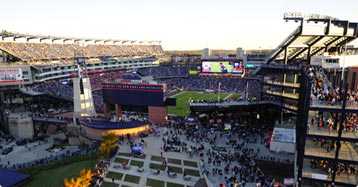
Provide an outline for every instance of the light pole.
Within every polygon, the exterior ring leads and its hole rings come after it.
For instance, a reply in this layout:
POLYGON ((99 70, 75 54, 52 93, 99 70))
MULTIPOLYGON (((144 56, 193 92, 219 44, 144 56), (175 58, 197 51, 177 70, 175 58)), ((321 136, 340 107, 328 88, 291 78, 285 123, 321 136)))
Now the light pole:
POLYGON ((248 94, 249 89, 248 91, 249 86, 249 83, 247 79, 246 81, 246 101, 248 101, 249 93, 248 94))
POLYGON ((220 102, 220 92, 221 82, 219 82, 218 85, 218 102, 220 102))

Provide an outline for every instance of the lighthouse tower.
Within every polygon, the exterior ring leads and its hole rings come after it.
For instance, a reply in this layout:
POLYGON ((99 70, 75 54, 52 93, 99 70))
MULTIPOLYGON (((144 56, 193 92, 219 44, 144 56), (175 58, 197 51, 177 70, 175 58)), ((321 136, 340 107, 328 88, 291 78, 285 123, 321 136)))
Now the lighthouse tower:
POLYGON ((74 94, 73 98, 74 102, 74 118, 78 118, 84 116, 92 116, 96 114, 94 106, 91 87, 90 82, 89 76, 85 74, 86 70, 85 58, 81 57, 76 57, 75 60, 75 65, 77 65, 77 75, 73 80, 73 86, 74 94))

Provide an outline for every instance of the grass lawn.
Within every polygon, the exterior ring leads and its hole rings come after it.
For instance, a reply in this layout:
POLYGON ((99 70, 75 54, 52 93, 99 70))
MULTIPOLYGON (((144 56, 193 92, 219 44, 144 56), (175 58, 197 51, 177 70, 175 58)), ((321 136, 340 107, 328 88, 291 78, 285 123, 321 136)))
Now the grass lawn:
POLYGON ((181 165, 181 160, 179 159, 168 158, 168 163, 177 164, 177 165, 181 165))
POLYGON ((165 186, 164 183, 165 185, 164 181, 157 180, 148 178, 146 184, 146 186, 157 187, 163 187, 165 186))
POLYGON ((137 159, 143 159, 144 160, 145 159, 147 155, 146 155, 139 157, 134 157, 137 159))
MULTIPOLYGON (((189 109, 188 101, 191 100, 208 100, 217 101, 218 99, 218 94, 200 93, 201 92, 189 91, 184 91, 186 92, 182 92, 175 96, 174 98, 176 98, 176 106, 168 106, 168 113, 171 114, 175 114, 183 117, 189 114, 190 110, 189 109)), ((223 99, 229 95, 230 94, 224 93, 220 93, 220 98, 223 99)))
POLYGON ((186 187, 184 185, 175 183, 167 182, 167 187, 186 187))
POLYGON ((131 160, 130 165, 134 166, 143 167, 144 163, 145 162, 141 161, 131 160))
POLYGON ((137 176, 126 174, 124 178, 124 181, 133 183, 138 184, 139 184, 140 178, 141 177, 137 176))
POLYGON ((200 177, 200 174, 198 170, 186 169, 185 170, 187 175, 195 176, 200 177))
POLYGON ((169 166, 171 172, 180 173, 182 173, 182 168, 179 167, 169 166))
POLYGON ((260 160, 254 160, 255 162, 261 170, 265 175, 266 176, 275 178, 275 179, 280 181, 283 182, 284 178, 293 178, 294 176, 294 169, 293 164, 279 163, 270 161, 260 160))
POLYGON ((118 180, 122 180, 123 174, 124 173, 120 173, 109 171, 106 176, 108 178, 112 179, 113 178, 118 180))
POLYGON ((50 186, 64 186, 64 180, 65 178, 69 179, 73 177, 73 178, 77 178, 81 170, 85 168, 87 169, 91 169, 96 164, 97 160, 93 159, 89 160, 87 160, 81 161, 55 168, 47 170, 44 170, 37 174, 31 177, 30 181, 24 185, 28 187, 50 186))
POLYGON ((165 167, 160 164, 158 164, 150 163, 149 167, 151 167, 149 168, 155 170, 158 169, 164 171, 165 169, 165 167))
POLYGON ((119 184, 109 182, 103 181, 101 185, 101 187, 119 187, 119 184))
POLYGON ((152 155, 151 158, 151 160, 161 162, 163 161, 163 158, 159 156, 156 156, 152 155))
POLYGON ((125 161, 127 164, 129 161, 129 159, 122 158, 116 157, 118 158, 115 158, 114 162, 118 163, 122 163, 121 164, 125 161))
POLYGON ((197 162, 184 160, 184 165, 186 166, 197 167, 197 162))

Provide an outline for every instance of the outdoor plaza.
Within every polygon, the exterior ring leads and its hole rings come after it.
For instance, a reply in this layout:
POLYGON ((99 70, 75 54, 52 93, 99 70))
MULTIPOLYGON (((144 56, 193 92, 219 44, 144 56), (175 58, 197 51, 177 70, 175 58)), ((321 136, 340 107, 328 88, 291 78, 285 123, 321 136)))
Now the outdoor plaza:
MULTIPOLYGON (((132 157, 132 149, 128 140, 124 140, 123 145, 119 144, 119 151, 111 160, 107 171, 104 175, 104 179, 100 186, 135 187, 139 186, 174 187, 184 187, 198 185, 200 186, 206 183, 202 183, 206 178, 209 183, 208 186, 220 186, 220 184, 241 186, 252 187, 256 186, 256 181, 264 175, 259 168, 249 169, 236 159, 228 160, 221 159, 215 160, 212 154, 214 152, 220 152, 224 154, 231 154, 235 152, 245 153, 252 158, 288 163, 292 164, 294 158, 294 154, 270 152, 265 146, 264 137, 259 136, 250 138, 251 140, 243 140, 241 149, 236 149, 229 143, 226 135, 221 132, 216 132, 208 134, 209 137, 219 137, 213 146, 207 141, 200 142, 189 138, 182 133, 176 134, 174 130, 159 127, 155 130, 161 132, 159 137, 153 133, 144 138, 131 139, 133 144, 142 146, 146 155, 139 157, 132 157), (174 134, 182 141, 176 150, 170 145, 163 142, 168 143, 174 134), (163 150, 164 145, 171 147, 168 151, 163 150), (232 169, 237 167, 239 172, 236 172, 232 169), (166 131, 168 135, 163 135, 166 131), (245 177, 248 181, 244 182, 245 177), (192 151, 197 149, 199 151, 192 151)), ((239 143, 243 139, 236 134, 230 136, 230 141, 235 140, 239 143)), ((250 160, 249 166, 255 166, 254 162, 250 160)))

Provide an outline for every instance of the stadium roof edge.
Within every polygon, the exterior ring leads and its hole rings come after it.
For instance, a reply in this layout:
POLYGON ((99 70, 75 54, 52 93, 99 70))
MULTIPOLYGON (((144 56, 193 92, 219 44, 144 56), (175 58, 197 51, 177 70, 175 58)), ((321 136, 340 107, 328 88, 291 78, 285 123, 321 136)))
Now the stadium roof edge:
POLYGON ((107 43, 109 42, 113 44, 120 43, 124 44, 127 43, 149 44, 160 45, 162 41, 158 40, 130 40, 110 39, 106 39, 86 38, 66 37, 60 36, 40 35, 24 34, 6 31, 7 30, 2 30, 0 34, 1 39, 4 40, 4 38, 14 38, 14 41, 19 38, 24 38, 28 41, 31 39, 39 39, 41 43, 42 41, 43 40, 48 39, 52 41, 58 40, 69 41, 73 41, 74 43, 79 42, 94 42, 94 43, 98 42, 107 43))
POLYGON ((300 22, 300 26, 285 39, 281 43, 281 44, 272 51, 266 60, 266 64, 275 61, 282 61, 287 64, 296 59, 307 59, 307 62, 310 63, 310 56, 319 55, 323 54, 324 52, 335 51, 341 52, 343 46, 352 41, 358 37, 358 23, 354 22, 350 22, 347 20, 340 20, 336 18, 324 16, 319 16, 315 15, 307 18, 300 15, 294 15, 290 16, 285 14, 284 21, 293 20, 296 22, 300 22))

